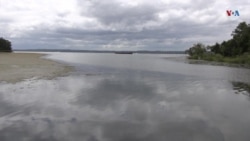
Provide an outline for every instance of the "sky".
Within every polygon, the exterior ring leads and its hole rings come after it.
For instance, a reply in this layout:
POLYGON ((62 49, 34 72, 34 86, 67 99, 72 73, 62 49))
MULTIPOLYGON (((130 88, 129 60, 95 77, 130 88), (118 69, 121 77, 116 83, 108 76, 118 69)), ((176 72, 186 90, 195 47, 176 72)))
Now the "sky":
POLYGON ((151 50, 174 51, 179 51, 186 50, 194 44, 199 42, 208 45, 230 39, 232 32, 240 22, 244 22, 250 23, 250 0, 153 0, 20 0, 0 0, 0 36, 11 41, 13 49, 69 49, 92 50, 151 50), (240 16, 227 16, 226 10, 239 11, 240 16))

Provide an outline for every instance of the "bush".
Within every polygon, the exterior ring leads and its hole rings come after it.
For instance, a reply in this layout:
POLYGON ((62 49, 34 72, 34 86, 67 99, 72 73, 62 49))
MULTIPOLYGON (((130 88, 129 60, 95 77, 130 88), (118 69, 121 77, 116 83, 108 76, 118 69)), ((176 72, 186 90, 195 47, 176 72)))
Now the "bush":
POLYGON ((202 59, 203 58, 203 54, 204 56, 206 52, 206 49, 204 45, 200 43, 196 43, 198 44, 194 44, 190 49, 186 51, 189 55, 190 57, 188 58, 193 59, 202 59))
POLYGON ((12 52, 11 43, 11 42, 3 38, 0 38, 0 52, 12 52))
POLYGON ((224 60, 222 55, 220 54, 215 54, 215 60, 213 61, 223 62, 224 60))
POLYGON ((202 59, 204 60, 211 61, 215 61, 222 62, 225 60, 223 59, 224 57, 220 54, 207 53, 203 55, 202 59))

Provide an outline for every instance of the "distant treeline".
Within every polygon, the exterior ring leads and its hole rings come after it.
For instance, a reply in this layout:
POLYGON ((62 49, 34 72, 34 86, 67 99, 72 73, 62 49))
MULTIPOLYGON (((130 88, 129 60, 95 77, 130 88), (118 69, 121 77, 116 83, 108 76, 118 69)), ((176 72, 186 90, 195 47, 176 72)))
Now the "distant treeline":
POLYGON ((1 37, 0 38, 0 52, 12 52, 11 43, 10 41, 5 39, 1 37))
POLYGON ((121 53, 125 53, 125 54, 129 52, 133 53, 144 54, 183 54, 186 52, 182 51, 150 51, 146 50, 132 51, 122 51, 106 50, 79 50, 63 49, 21 49, 17 50, 14 51, 24 51, 41 52, 70 52, 75 53, 73 52, 78 53, 78 52, 85 53, 117 53, 117 52, 121 53))
POLYGON ((190 56, 188 57, 191 59, 198 59, 212 61, 216 61, 234 63, 241 63, 246 64, 244 63, 250 64, 250 25, 245 22, 241 22, 231 34, 232 38, 228 40, 221 43, 215 43, 214 45, 210 46, 206 46, 201 43, 194 44, 193 46, 186 51, 190 56))

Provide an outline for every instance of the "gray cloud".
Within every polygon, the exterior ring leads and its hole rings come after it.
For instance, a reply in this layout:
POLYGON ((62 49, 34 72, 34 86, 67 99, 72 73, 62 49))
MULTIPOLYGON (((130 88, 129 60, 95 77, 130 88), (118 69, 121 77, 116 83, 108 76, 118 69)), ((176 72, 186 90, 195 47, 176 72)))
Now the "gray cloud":
POLYGON ((221 42, 230 38, 230 34, 239 22, 244 21, 250 22, 248 16, 250 13, 247 9, 250 4, 246 1, 238 2, 225 1, 221 2, 217 1, 203 1, 199 0, 191 1, 139 1, 125 1, 115 0, 103 1, 91 0, 87 1, 74 0, 58 4, 47 1, 43 3, 35 2, 29 7, 22 6, 10 3, 10 6, 1 8, 0 12, 5 14, 0 14, 1 19, 0 24, 1 36, 10 39, 13 43, 13 48, 17 49, 28 48, 43 48, 84 49, 107 50, 185 50, 193 44, 198 42, 202 42, 208 44, 212 44, 216 42, 221 42), (225 11, 230 8, 240 10, 241 17, 227 18, 225 11), (39 7, 45 6, 51 3, 47 10, 39 10, 39 7))
POLYGON ((103 24, 105 25, 117 27, 120 26, 123 28, 134 26, 139 24, 142 25, 149 22, 155 21, 158 19, 157 14, 160 10, 160 8, 155 6, 145 4, 141 4, 137 6, 125 5, 116 1, 110 0, 112 1, 91 1, 89 9, 89 15, 94 17, 103 24))

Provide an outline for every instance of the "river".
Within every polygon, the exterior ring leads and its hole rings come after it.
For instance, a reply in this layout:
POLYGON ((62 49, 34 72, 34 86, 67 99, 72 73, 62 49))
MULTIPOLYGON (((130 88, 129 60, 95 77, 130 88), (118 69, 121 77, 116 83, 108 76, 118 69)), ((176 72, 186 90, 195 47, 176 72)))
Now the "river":
POLYGON ((225 141, 249 141, 250 137, 250 89, 247 84, 250 84, 250 69, 228 67, 196 64, 191 64, 185 59, 185 55, 163 54, 165 55, 149 54, 135 54, 131 55, 125 54, 83 53, 48 53, 47 58, 62 62, 75 67, 75 71, 66 76, 59 77, 51 80, 33 78, 14 84, 9 84, 5 83, 0 85, 0 141, 7 141, 117 141, 225 141))

